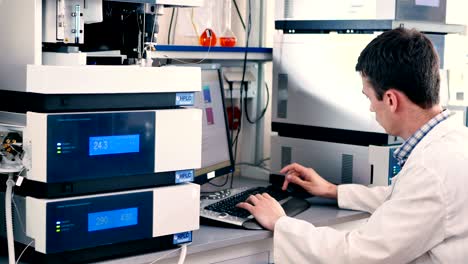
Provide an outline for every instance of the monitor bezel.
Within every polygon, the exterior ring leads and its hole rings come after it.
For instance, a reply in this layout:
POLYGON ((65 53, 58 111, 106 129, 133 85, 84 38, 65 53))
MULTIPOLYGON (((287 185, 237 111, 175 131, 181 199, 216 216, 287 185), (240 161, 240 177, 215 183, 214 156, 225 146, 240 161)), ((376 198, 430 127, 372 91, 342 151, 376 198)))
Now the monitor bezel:
MULTIPOLYGON (((216 70, 218 75, 219 88, 221 93, 221 97, 223 110, 224 119, 226 135, 227 139, 229 155, 229 165, 215 170, 208 173, 204 173, 194 177, 194 183, 202 185, 222 176, 224 176, 235 171, 234 159, 232 149, 232 141, 231 134, 229 130, 227 114, 226 110, 226 106, 224 90, 224 85, 222 77, 221 68, 220 64, 200 64, 195 66, 202 68, 200 70, 216 70), (208 178, 208 174, 214 172, 214 176, 208 178)), ((203 168, 201 168, 194 170, 196 171, 203 168)))

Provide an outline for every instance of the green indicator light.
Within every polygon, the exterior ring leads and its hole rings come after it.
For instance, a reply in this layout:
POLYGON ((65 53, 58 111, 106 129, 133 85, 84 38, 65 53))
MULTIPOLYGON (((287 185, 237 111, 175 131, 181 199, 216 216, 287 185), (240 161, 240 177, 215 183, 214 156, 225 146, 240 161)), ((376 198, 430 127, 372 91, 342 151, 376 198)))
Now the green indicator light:
POLYGON ((61 147, 57 147, 57 150, 61 150, 61 147))
POLYGON ((57 229, 56 231, 57 233, 60 232, 60 229, 57 229))
POLYGON ((59 229, 60 229, 60 225, 57 225, 56 228, 59 229))
POLYGON ((58 149, 57 154, 61 154, 61 151, 59 150, 58 149))

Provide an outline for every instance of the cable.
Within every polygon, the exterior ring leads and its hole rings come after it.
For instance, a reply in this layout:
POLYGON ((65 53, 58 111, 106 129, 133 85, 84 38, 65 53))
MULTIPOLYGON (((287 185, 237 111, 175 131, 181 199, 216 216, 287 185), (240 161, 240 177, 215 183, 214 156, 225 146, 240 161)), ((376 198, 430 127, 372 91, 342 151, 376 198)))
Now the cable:
MULTIPOLYGON (((242 90, 242 85, 244 85, 245 93, 246 91, 245 97, 246 98, 242 99, 242 95, 240 98, 241 101, 244 100, 244 111, 246 116, 247 121, 251 124, 254 124, 260 120, 264 115, 266 111, 268 106, 265 107, 265 108, 256 120, 252 121, 248 113, 247 104, 247 85, 245 82, 246 65, 247 59, 247 54, 248 44, 252 27, 251 8, 251 0, 249 0, 248 11, 248 18, 247 33, 246 48, 244 60, 243 71, 241 86, 241 92, 242 90)), ((266 89, 268 89, 268 86, 266 86, 266 89)), ((269 94, 268 96, 268 102, 269 100, 269 94)))
POLYGON ((20 259, 29 246, 35 241, 33 240, 31 240, 31 241, 23 250, 19 256, 16 262, 16 264, 18 264, 20 260, 20 259))
POLYGON ((182 248, 181 251, 178 262, 178 264, 182 264, 184 263, 187 252, 187 244, 184 244, 180 247, 182 248))
MULTIPOLYGON (((261 120, 264 116, 266 112, 269 105, 270 98, 270 94, 268 86, 266 82, 265 81, 265 86, 267 94, 267 100, 266 104, 264 108, 261 112, 259 116, 254 119, 253 122, 249 115, 247 110, 247 106, 245 109, 246 118, 247 120, 250 124, 254 124, 261 120)), ((247 94, 246 93, 244 100, 246 106, 247 104, 247 94)))
POLYGON ((211 180, 217 179, 216 178, 212 178, 208 183, 213 186, 218 187, 224 187, 227 183, 229 178, 229 174, 228 174, 225 179, 224 183, 220 184, 216 184, 211 182, 211 180))
POLYGON ((241 14, 238 6, 236 0, 233 0, 233 2, 235 6, 237 13, 242 25, 244 30, 246 29, 246 26, 241 14))
POLYGON ((162 259, 163 259, 173 253, 179 250, 182 250, 181 254, 179 258, 179 262, 178 263, 183 263, 184 260, 185 258, 187 247, 188 244, 190 244, 190 243, 186 243, 186 244, 179 245, 181 246, 177 248, 168 252, 162 256, 151 262, 148 264, 153 264, 162 259), (182 261, 182 262, 180 262, 182 255, 184 255, 182 261), (184 251, 185 249, 185 253, 184 251))
POLYGON ((167 43, 168 45, 172 44, 170 42, 170 38, 172 27, 173 20, 174 18, 175 8, 172 9, 172 10, 169 26, 167 38, 167 43))
POLYGON ((15 202, 14 199, 14 191, 12 194, 12 201, 15 208, 15 211, 17 215, 18 219, 20 223, 21 228, 24 234, 26 234, 26 230, 23 222, 21 218, 21 217, 18 207, 15 202))
POLYGON ((270 172, 270 169, 266 167, 261 166, 257 164, 245 162, 241 162, 234 165, 236 165, 236 166, 240 165, 244 165, 248 166, 255 167, 259 168, 268 172, 270 172))
POLYGON ((6 226, 7 238, 8 250, 8 254, 9 264, 15 264, 15 253, 14 244, 13 227, 12 204, 12 198, 13 188, 15 185, 15 183, 13 179, 13 173, 9 173, 9 174, 8 178, 6 182, 5 203, 6 226))
POLYGON ((172 34, 172 44, 174 44, 175 40, 175 36, 177 35, 176 32, 177 28, 177 24, 179 12, 179 8, 177 7, 176 9, 174 21, 174 28, 172 34))
MULTIPOLYGON (((243 107, 247 107, 243 105, 243 89, 247 93, 245 78, 247 60, 248 50, 248 45, 250 37, 251 27, 251 0, 249 0, 249 7, 248 26, 246 34, 247 34, 246 39, 245 49, 243 65, 242 78, 240 86, 240 94, 239 98, 240 108, 240 113, 238 129, 236 136, 236 137, 233 142, 234 150, 234 164, 237 158, 237 151, 239 139, 239 135, 242 127, 242 119, 243 107)), ((231 181, 230 188, 232 188, 233 184, 233 177, 232 176, 231 181)), ((237 9, 237 5, 235 2, 236 7, 237 9)))
POLYGON ((193 28, 197 37, 201 35, 198 33, 198 29, 194 20, 194 8, 191 8, 191 17, 190 17, 193 28))
POLYGON ((170 59, 184 64, 199 64, 205 60, 207 59, 208 55, 210 52, 212 46, 210 46, 212 45, 208 46, 207 52, 206 52, 204 57, 200 60, 195 62, 186 61, 172 58, 168 57, 170 56, 164 55, 163 55, 166 59, 170 59))

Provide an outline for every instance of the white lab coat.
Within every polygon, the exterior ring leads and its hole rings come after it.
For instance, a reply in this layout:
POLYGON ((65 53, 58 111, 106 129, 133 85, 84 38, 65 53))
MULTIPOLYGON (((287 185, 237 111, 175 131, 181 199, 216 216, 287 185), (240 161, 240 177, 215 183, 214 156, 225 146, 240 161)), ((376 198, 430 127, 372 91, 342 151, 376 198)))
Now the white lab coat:
POLYGON ((414 149, 400 173, 394 179, 391 186, 370 188, 360 185, 351 184, 338 186, 338 203, 340 208, 360 210, 372 213, 367 223, 356 230, 348 232, 341 232, 328 227, 316 227, 307 222, 287 217, 280 218, 274 228, 274 254, 275 264, 294 263, 356 263, 360 264, 373 263, 468 263, 468 129, 455 123, 455 119, 450 117, 432 129, 414 149))

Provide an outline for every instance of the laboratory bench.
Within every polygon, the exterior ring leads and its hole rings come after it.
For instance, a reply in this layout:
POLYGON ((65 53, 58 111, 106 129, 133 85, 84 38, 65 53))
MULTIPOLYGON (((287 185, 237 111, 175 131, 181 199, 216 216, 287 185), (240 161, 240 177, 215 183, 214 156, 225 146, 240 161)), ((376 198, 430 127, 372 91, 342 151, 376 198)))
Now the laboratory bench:
MULTIPOLYGON (((232 227, 213 226, 201 224, 200 229, 193 232, 193 241, 187 248, 186 264, 198 264, 219 263, 226 264, 273 263, 273 233, 265 230, 248 230, 232 227)), ((328 226, 340 230, 350 230, 357 227, 367 220, 369 214, 364 212, 339 209, 335 200, 325 199, 317 197, 313 197, 306 199, 311 203, 311 207, 305 211, 295 216, 295 218, 307 221, 318 227, 323 226, 328 226)), ((100 261, 91 263, 100 264, 144 264, 155 263, 160 264, 177 263, 180 252, 180 248, 162 251, 100 261)), ((235 180, 234 187, 243 186, 259 186, 266 185, 266 182, 244 178, 235 180)), ((7 258, 0 258, 0 263, 7 263, 7 258)))
MULTIPOLYGON (((188 246, 187 251, 186 264, 196 264, 218 263, 229 264, 240 263, 244 264, 253 263, 273 263, 273 233, 265 230, 246 230, 235 228, 220 227, 201 225, 199 230, 194 231, 193 236, 193 242, 188 246)), ((315 197, 308 200, 313 204, 310 208, 295 217, 309 222, 317 226, 328 226, 343 230, 349 230, 366 220, 370 216, 367 213, 340 209, 328 202, 314 201, 315 197)), ((95 262, 101 264, 125 264, 130 263, 134 264, 145 263, 150 263, 171 251, 171 250, 105 261, 95 262)), ((177 263, 180 252, 178 249, 155 263, 177 263)))
MULTIPOLYGON (((232 227, 212 226, 201 224, 200 229, 193 232, 193 241, 187 248, 186 264, 200 264, 217 263, 228 264, 273 263, 273 232, 262 230, 248 230, 232 227)), ((318 227, 323 226, 328 226, 340 230, 350 230, 357 227, 367 220, 369 214, 364 212, 339 209, 335 200, 325 199, 316 197, 306 199, 311 203, 311 207, 305 211, 295 216, 295 218, 307 221, 318 227)), ((93 263, 106 264, 125 264, 129 263, 136 264, 147 264, 160 258, 156 263, 161 264, 177 263, 181 251, 172 249, 158 252, 97 262, 93 263)), ((267 182, 243 178, 235 180, 234 187, 245 186, 262 186, 267 185, 267 182)))

